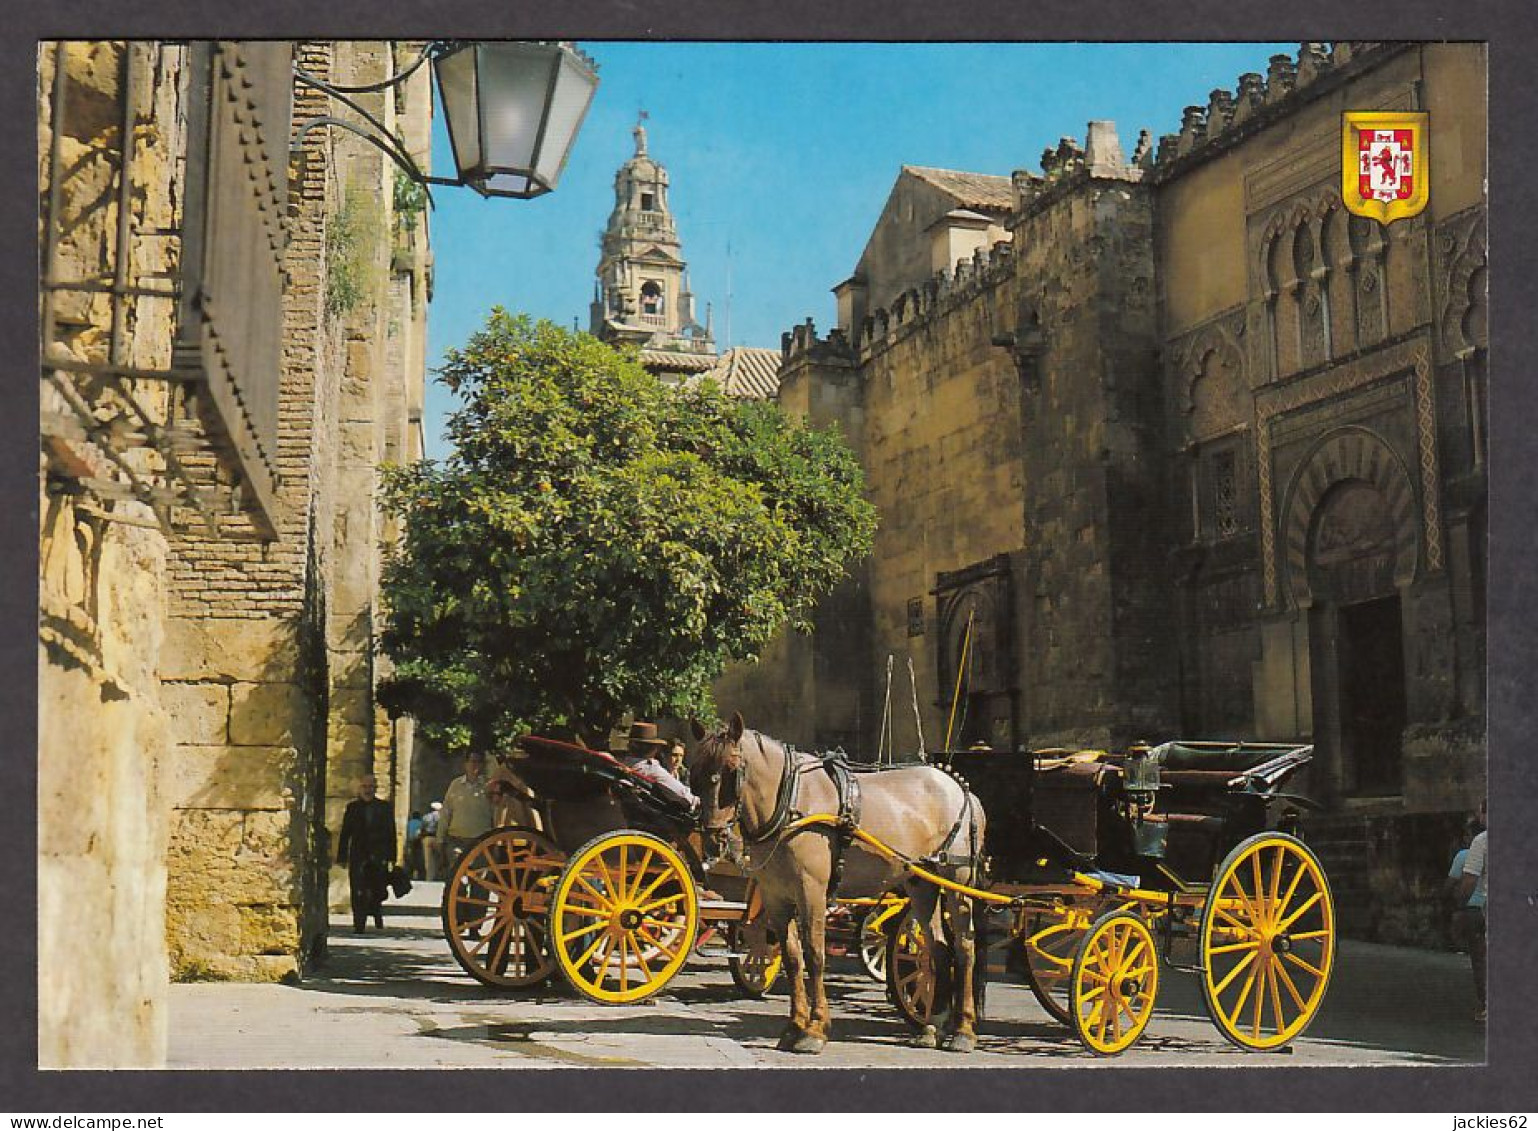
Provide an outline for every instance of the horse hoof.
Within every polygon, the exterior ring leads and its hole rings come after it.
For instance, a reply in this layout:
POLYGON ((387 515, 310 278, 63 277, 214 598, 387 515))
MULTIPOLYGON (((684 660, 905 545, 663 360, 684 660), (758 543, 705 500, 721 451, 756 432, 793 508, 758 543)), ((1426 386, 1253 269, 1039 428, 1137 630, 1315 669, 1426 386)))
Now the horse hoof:
POLYGON ((933 1025, 926 1025, 923 1029, 914 1035, 911 1042, 912 1047, 923 1049, 934 1049, 938 1047, 937 1031, 933 1025))
POLYGON ((965 1054, 974 1052, 976 1048, 976 1037, 971 1034, 959 1032, 950 1035, 945 1046, 948 1051, 965 1054))
POLYGON ((799 1030, 789 1026, 781 1034, 777 1042, 777 1050, 783 1052, 795 1051, 795 1046, 806 1035, 799 1030))
POLYGON ((826 1041, 809 1033, 803 1033, 791 1046, 790 1051, 799 1054, 819 1054, 825 1046, 826 1041))

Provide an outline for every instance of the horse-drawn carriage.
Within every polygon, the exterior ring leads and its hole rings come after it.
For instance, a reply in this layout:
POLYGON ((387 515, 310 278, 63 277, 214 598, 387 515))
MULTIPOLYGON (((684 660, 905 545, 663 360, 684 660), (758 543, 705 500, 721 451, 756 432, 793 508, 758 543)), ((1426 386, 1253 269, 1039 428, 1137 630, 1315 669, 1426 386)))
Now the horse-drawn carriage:
MULTIPOLYGON (((1335 918, 1327 878, 1316 856, 1294 833, 1301 799, 1281 792, 1282 785, 1312 759, 1310 746, 1255 743, 1172 742, 1150 749, 1138 745, 1119 755, 1047 751, 1033 755, 965 750, 935 760, 968 783, 989 812, 987 881, 976 897, 1006 922, 1005 938, 1041 1005, 1095 1053, 1113 1054, 1132 1046, 1152 1014, 1161 965, 1198 974, 1209 1016, 1226 1038, 1245 1049, 1276 1049, 1299 1036, 1316 1015, 1327 987, 1335 950, 1335 918)), ((931 989, 903 1008, 908 1014, 945 995, 931 989)))
MULTIPOLYGON (((575 990, 594 1001, 615 1004, 637 1002, 657 992, 685 965, 703 923, 731 923, 743 915, 744 901, 701 898, 713 886, 730 886, 730 877, 708 878, 689 837, 696 825, 692 808, 675 793, 634 773, 612 755, 551 739, 529 736, 519 740, 512 757, 514 773, 533 790, 543 830, 519 826, 495 828, 478 839, 459 859, 446 882, 442 907, 443 928, 455 958, 468 974, 490 987, 521 988, 541 983, 558 969, 575 990)), ((756 976, 773 978, 774 969, 763 969, 756 976)))
POLYGON ((1335 951, 1333 904, 1323 869, 1311 851, 1287 830, 1297 813, 1279 787, 1312 757, 1307 745, 1176 743, 1121 754, 958 752, 921 764, 858 774, 842 759, 803 754, 732 721, 728 728, 699 740, 689 762, 699 810, 604 753, 548 739, 520 739, 512 768, 535 793, 544 828, 504 827, 484 835, 459 860, 444 890, 443 923, 454 956, 468 973, 489 986, 533 986, 558 970, 578 992, 597 1002, 634 1003, 659 991, 685 966, 703 921, 727 929, 734 981, 759 995, 787 968, 792 1018, 780 1047, 815 1052, 827 1039, 827 1001, 821 985, 831 904, 845 905, 867 970, 884 963, 890 996, 923 1037, 949 1022, 954 1049, 971 1049, 981 991, 976 942, 994 924, 1045 1009, 1099 1055, 1125 1051, 1141 1036, 1153 1011, 1161 966, 1198 971, 1211 1019, 1229 1040, 1250 1049, 1280 1048, 1303 1032, 1323 1002, 1335 951), (707 874, 701 855, 721 856, 730 843, 737 867, 707 874), (734 898, 701 898, 713 886, 734 898))
MULTIPOLYGON (((938 914, 932 890, 925 908, 890 920, 887 967, 890 993, 910 1023, 930 1033, 942 1018, 954 1027, 952 1048, 971 1049, 981 995, 977 941, 998 920, 1041 1004, 1098 1055, 1122 1053, 1142 1035, 1153 1013, 1161 966, 1198 973, 1209 1015, 1228 1041, 1250 1050, 1281 1048, 1305 1031, 1322 1005, 1335 955, 1335 916, 1326 874, 1313 852, 1295 835, 1299 799, 1280 792, 1282 784, 1311 760, 1312 747, 1299 745, 1181 742, 1121 753, 1051 751, 1037 755, 984 751, 939 755, 927 771, 950 773, 967 797, 977 796, 989 820, 961 815, 942 840, 930 825, 928 850, 903 850, 892 836, 850 820, 844 797, 777 827, 768 852, 772 861, 790 837, 822 831, 833 855, 863 853, 901 874, 910 899, 927 885, 950 898, 938 914), (981 835, 981 852, 956 852, 956 832, 967 823, 981 835)), ((750 796, 757 824, 789 781, 811 768, 804 756, 734 721, 706 742, 708 764, 747 777, 733 788, 738 797, 750 796)), ((812 1028, 807 1050, 826 1040, 826 1006, 818 988, 821 1015, 793 1005, 791 1030, 812 1028)), ((877 796, 884 773, 865 775, 865 794, 877 796)), ((816 911, 804 895, 792 915, 816 911)), ((888 822, 893 835, 912 832, 888 822)))

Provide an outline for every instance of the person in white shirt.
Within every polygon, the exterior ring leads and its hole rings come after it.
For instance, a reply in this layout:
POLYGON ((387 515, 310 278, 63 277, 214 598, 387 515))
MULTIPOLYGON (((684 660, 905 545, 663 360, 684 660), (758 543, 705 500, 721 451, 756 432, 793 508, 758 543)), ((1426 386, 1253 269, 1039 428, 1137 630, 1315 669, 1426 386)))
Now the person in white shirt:
POLYGON ((671 743, 660 738, 655 724, 648 722, 636 722, 630 727, 626 751, 618 757, 636 775, 659 785, 692 807, 699 803, 692 791, 669 770, 662 759, 667 758, 671 743))
MULTIPOLYGON (((1472 970, 1478 1004, 1475 1019, 1482 1022, 1486 1019, 1486 920, 1485 913, 1488 873, 1488 833, 1486 829, 1475 836, 1464 859, 1459 893, 1467 926, 1472 970)), ((1481 803, 1480 818, 1482 824, 1486 822, 1486 805, 1481 803)))

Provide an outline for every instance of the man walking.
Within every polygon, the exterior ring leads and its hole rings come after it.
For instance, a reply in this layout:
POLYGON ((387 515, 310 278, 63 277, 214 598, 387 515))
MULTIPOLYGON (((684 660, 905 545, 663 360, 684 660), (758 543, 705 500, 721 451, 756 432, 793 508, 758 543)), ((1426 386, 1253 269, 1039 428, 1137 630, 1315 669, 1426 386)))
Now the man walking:
POLYGON ((365 774, 359 781, 356 798, 345 808, 339 839, 337 862, 348 867, 354 933, 364 933, 367 919, 372 914, 377 929, 383 929, 382 905, 386 896, 389 871, 395 859, 396 837, 393 811, 388 803, 376 797, 377 783, 373 774, 365 774))

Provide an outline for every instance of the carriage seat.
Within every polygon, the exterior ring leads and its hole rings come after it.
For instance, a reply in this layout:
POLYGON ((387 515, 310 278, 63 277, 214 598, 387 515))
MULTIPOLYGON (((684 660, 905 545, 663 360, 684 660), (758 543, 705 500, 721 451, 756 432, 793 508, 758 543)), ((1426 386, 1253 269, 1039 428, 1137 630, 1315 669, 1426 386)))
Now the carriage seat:
POLYGON ((517 747, 524 756, 524 776, 536 793, 556 796, 571 795, 572 779, 577 778, 620 787, 639 795, 644 803, 661 810, 664 816, 681 823, 693 821, 695 807, 665 787, 638 774, 611 753, 566 742, 527 734, 518 740, 517 747))
POLYGON ((1262 766, 1300 747, 1267 743, 1208 743, 1194 744, 1170 742, 1154 748, 1150 755, 1166 770, 1175 771, 1190 770, 1242 774, 1262 766))

